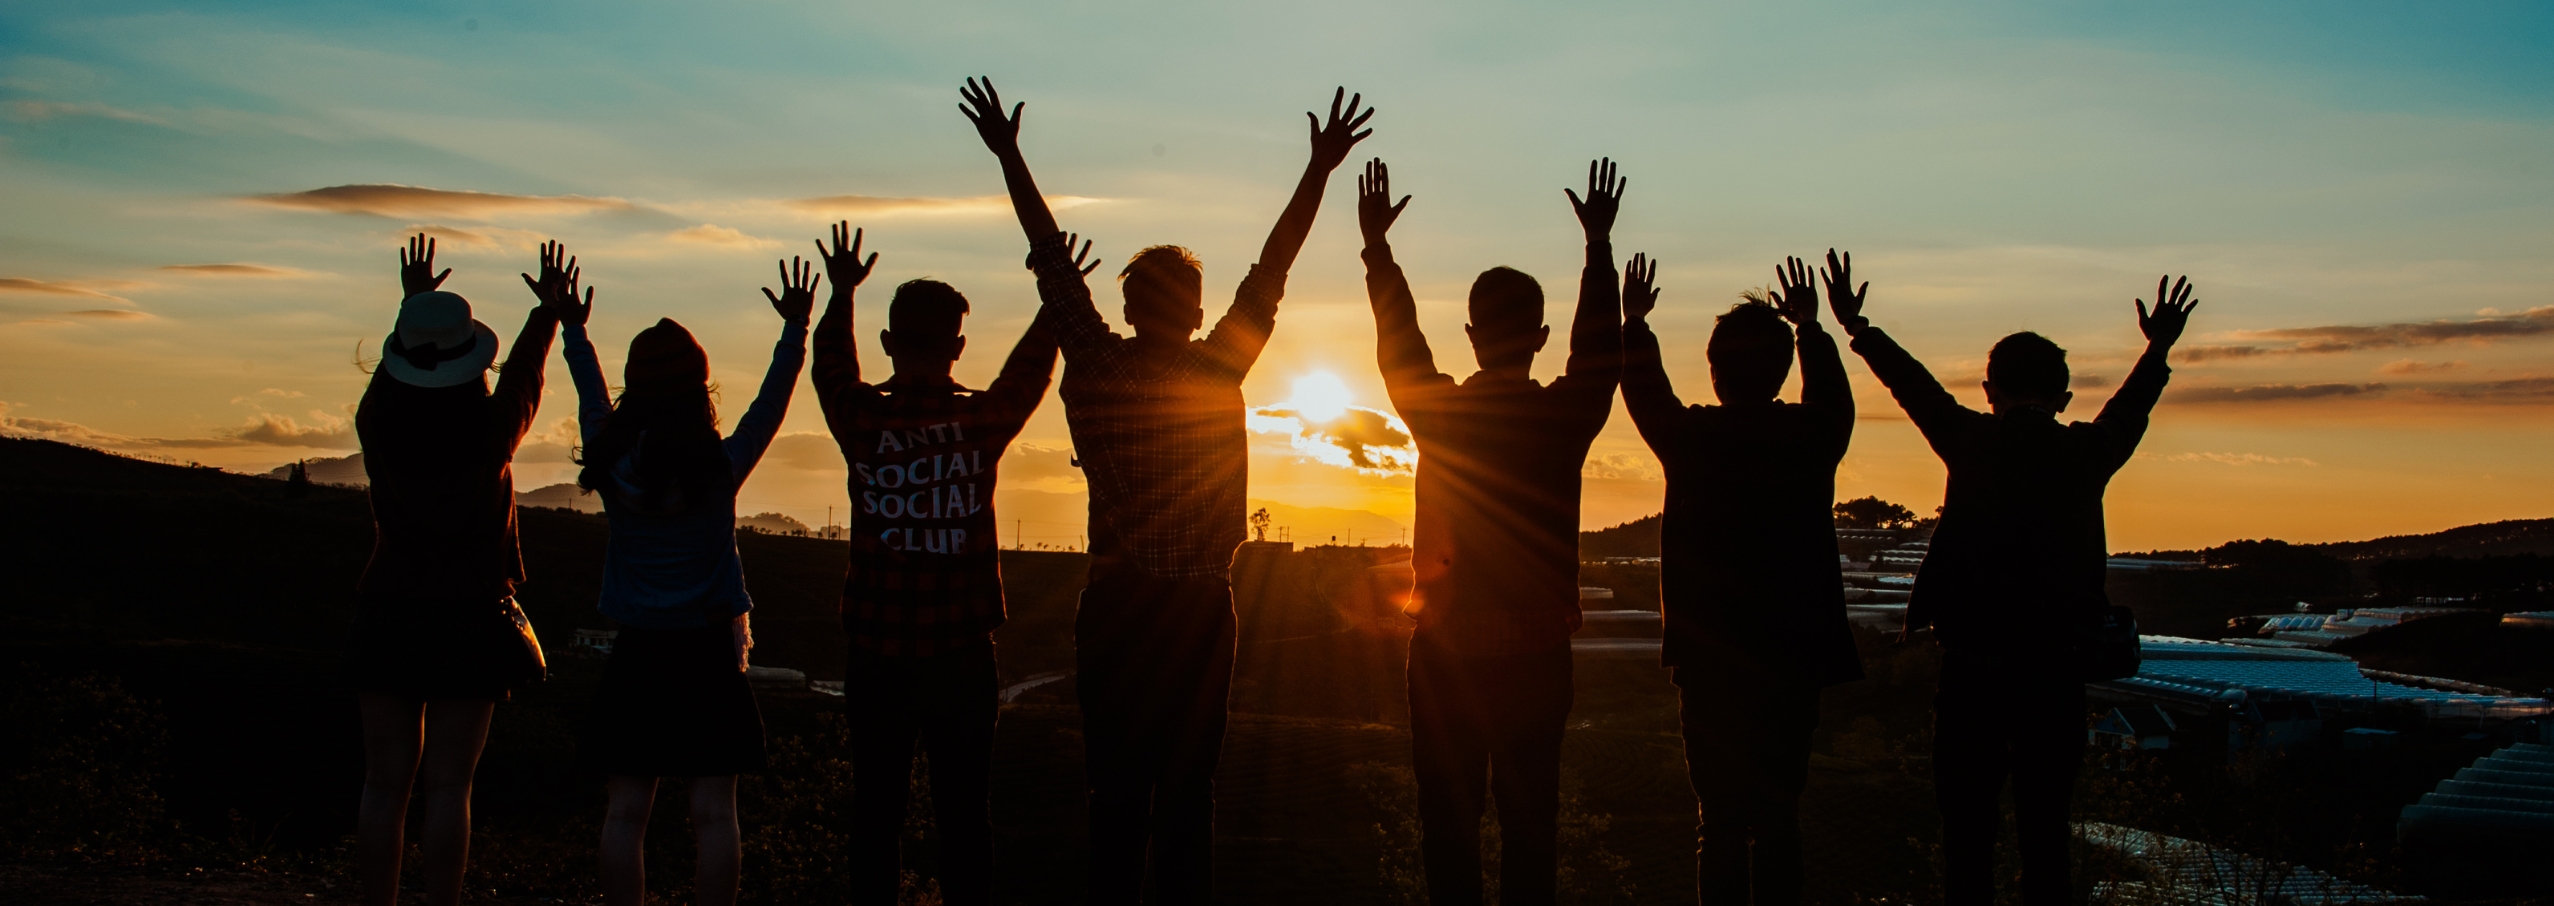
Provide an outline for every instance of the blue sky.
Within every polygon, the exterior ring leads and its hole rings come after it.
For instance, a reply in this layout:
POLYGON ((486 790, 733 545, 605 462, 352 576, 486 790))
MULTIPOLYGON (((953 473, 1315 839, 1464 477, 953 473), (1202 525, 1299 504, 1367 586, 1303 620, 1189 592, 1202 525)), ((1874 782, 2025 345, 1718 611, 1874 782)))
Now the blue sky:
MULTIPOLYGON (((1493 263, 1525 268, 1565 300, 1581 254, 1561 189, 1607 154, 1633 179, 1616 247, 1664 259, 1661 328, 1686 397, 1709 399, 1699 353, 1711 317, 1783 255, 1849 247, 1873 284, 1872 314, 1956 384, 1974 382, 1986 346, 2005 331, 2039 329, 2075 351, 2077 372, 2115 381, 2138 344, 2128 303, 2165 270, 2193 275, 2205 301, 2190 345, 2253 350, 2185 362, 2141 461, 2120 477, 2112 527, 2119 547, 2179 546, 2261 534, 2317 540, 2549 514, 2547 364, 2554 300, 2554 10, 2539 4, 1585 4, 475 4, 19 4, 0 11, 0 417, 13 430, 244 468, 346 451, 342 418, 364 381, 348 360, 389 327, 397 236, 435 226, 458 288, 508 337, 527 300, 515 278, 545 236, 569 242, 602 292, 595 328, 608 354, 637 326, 670 314, 701 332, 725 385, 751 387, 774 325, 755 288, 836 215, 866 226, 885 263, 866 300, 915 275, 948 278, 977 301, 965 378, 985 379, 1035 303, 995 170, 954 108, 961 77, 989 73, 1029 109, 1025 146, 1048 192, 1088 199, 1062 214, 1113 262, 1140 245, 1177 241, 1199 251, 1216 296, 1240 277, 1302 164, 1302 112, 1343 83, 1381 107, 1367 145, 1417 199, 1394 235, 1444 364, 1459 371, 1462 287, 1493 263), (397 184, 530 198, 505 207, 328 211, 255 199, 346 184, 397 184)), ((1247 389, 1254 405, 1281 400, 1296 376, 1327 369, 1379 407, 1347 174, 1339 175, 1294 278, 1275 342, 1247 389)), ((1864 421, 1841 487, 1930 508, 1941 471, 1856 364, 1864 421)), ((1254 497, 1407 521, 1407 482, 1298 461, 1274 438, 1254 463, 1254 497)), ((1587 521, 1602 525, 1655 510, 1655 467, 1619 413, 1590 470, 1587 521)), ((747 504, 815 519, 842 490, 821 438, 805 437, 747 490, 747 504)), ((1068 470, 1022 467, 1011 509, 1046 516, 1066 541, 1078 490, 1068 470)), ((523 467, 527 485, 562 480, 566 452, 535 447, 523 467)), ((1023 441, 1062 450, 1061 412, 1050 404, 1023 441)), ((789 430, 823 430, 803 393, 789 430)), ((571 414, 558 380, 543 425, 571 414)))

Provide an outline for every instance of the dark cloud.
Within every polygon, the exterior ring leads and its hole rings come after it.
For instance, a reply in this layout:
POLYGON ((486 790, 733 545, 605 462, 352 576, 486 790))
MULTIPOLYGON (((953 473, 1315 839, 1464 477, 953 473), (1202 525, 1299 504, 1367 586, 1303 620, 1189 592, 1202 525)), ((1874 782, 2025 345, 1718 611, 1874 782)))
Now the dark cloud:
POLYGON ((0 277, 0 291, 32 293, 114 299, 117 297, 68 282, 57 282, 15 277, 0 277))
POLYGON ((351 422, 340 419, 331 419, 305 427, 289 417, 261 412, 248 427, 230 433, 229 439, 239 443, 331 449, 353 449, 358 447, 351 422))
POLYGON ((63 316, 98 320, 125 321, 140 321, 155 320, 156 316, 146 312, 124 309, 92 309, 57 313, 63 316))
POLYGON ((2111 386, 2114 382, 2110 377, 2098 374, 2082 373, 2076 373, 2071 376, 2069 383, 2070 389, 2077 390, 2098 389, 2111 386))
POLYGON ((2447 382, 2423 384, 2406 388, 2411 392, 2426 396, 2475 401, 2521 402, 2554 400, 2554 377, 2531 377, 2493 381, 2447 382))
POLYGON ((240 200, 268 206, 307 211, 406 218, 447 217, 478 219, 497 214, 573 214, 628 211, 636 208, 630 202, 616 198, 573 195, 539 196, 438 189, 394 184, 355 184, 284 193, 245 196, 240 200))
POLYGON ((2311 383, 2307 384, 2270 384, 2243 386, 2206 386, 2175 390, 2169 396, 2169 401, 2177 403, 2240 403, 2306 400, 2356 397, 2384 392, 2385 384, 2311 383))
POLYGON ((2278 341, 2285 345, 2244 344, 2191 346, 2179 350, 2174 357, 2185 364, 2271 355, 2343 353, 2370 350, 2424 347, 2455 343, 2481 343, 2554 335, 2554 306, 2541 306, 2516 315, 2497 315, 2465 320, 2440 320, 2361 326, 2327 326, 2246 331, 2236 334, 2238 340, 2278 341))
POLYGON ((1255 430, 1292 430, 1294 447, 1328 463, 1381 473, 1409 473, 1415 469, 1416 453, 1414 441, 1392 416, 1376 410, 1351 406, 1327 422, 1314 422, 1292 409, 1271 407, 1252 410, 1253 417, 1271 420, 1255 430))

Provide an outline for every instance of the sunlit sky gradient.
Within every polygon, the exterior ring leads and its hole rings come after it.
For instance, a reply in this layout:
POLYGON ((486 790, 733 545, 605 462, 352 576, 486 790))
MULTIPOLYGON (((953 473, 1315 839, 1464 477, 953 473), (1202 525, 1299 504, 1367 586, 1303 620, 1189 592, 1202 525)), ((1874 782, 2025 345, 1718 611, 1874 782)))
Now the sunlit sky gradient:
MULTIPOLYGON (((837 216, 865 227, 883 262, 863 298, 862 352, 875 369, 887 289, 917 275, 951 280, 976 303, 961 380, 987 381, 1036 303, 996 168, 955 108, 961 77, 989 73, 1029 108, 1024 145, 1047 192, 1081 199, 1060 213, 1112 263, 1153 242, 1196 248, 1220 311, 1301 169, 1304 112, 1343 83, 1381 107, 1364 154, 1383 155, 1414 202, 1394 235, 1442 367, 1468 373, 1460 298, 1474 272, 1507 263, 1542 278, 1562 326, 1582 253, 1562 188, 1607 154, 1632 178, 1616 248, 1662 258, 1660 331, 1685 398, 1710 399, 1700 354, 1711 317, 1785 255, 1847 247, 1873 286, 1870 312, 1974 404, 1986 346, 2006 331, 2037 329, 2072 349, 2087 418, 2138 349, 2131 304, 2165 270, 2192 274, 2203 299, 2184 362, 2150 436, 2110 494, 2115 549, 2205 545, 2237 537, 2339 540, 2554 513, 2554 365, 2554 9, 2540 4, 1573 4, 549 4, 93 3, 0 6, 0 417, 9 431, 243 469, 351 452, 346 416, 397 304, 394 249, 405 230, 435 228, 456 289, 509 341, 531 299, 517 280, 545 236, 567 241, 600 291, 594 327, 609 369, 637 326, 672 315, 700 333, 726 388, 753 388, 778 324, 756 289, 837 216), (398 184, 496 197, 372 193, 269 198, 349 184, 398 184)), ((1385 410, 1358 261, 1351 174, 1342 168, 1293 277, 1273 342, 1244 390, 1255 406, 1277 406, 1308 373, 1335 374, 1357 405, 1385 410)), ((1265 432, 1254 453, 1251 497, 1276 503, 1298 542, 1343 533, 1386 542, 1410 517, 1409 477, 1328 464, 1265 432)), ((999 506, 1026 542, 1074 543, 1081 497, 1059 406, 1048 402, 1014 451, 999 506)), ((1932 509, 1942 469, 1856 361, 1861 423, 1839 489, 1932 509)), ((803 387, 780 442, 741 504, 817 522, 843 502, 842 466, 803 387)), ((1657 466, 1619 411, 1589 465, 1584 522, 1604 526, 1656 511, 1657 466)), ((573 396, 554 357, 550 393, 518 474, 525 489, 566 480, 573 396)))

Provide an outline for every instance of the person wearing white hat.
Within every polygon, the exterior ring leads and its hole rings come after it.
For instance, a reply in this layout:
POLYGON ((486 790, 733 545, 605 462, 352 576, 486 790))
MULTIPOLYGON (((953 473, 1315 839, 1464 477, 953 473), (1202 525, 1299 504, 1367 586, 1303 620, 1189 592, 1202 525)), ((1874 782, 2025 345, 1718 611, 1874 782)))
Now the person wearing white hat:
POLYGON ((406 814, 412 792, 420 798, 426 901, 437 906, 458 902, 467 857, 470 790, 494 706, 542 676, 539 649, 511 596, 524 575, 517 537, 510 460, 533 420, 542 394, 543 370, 563 307, 576 307, 576 267, 557 243, 544 244, 540 278, 523 277, 542 304, 530 312, 492 391, 485 377, 499 353, 496 334, 473 318, 468 300, 439 288, 451 271, 433 271, 434 241, 418 234, 400 255, 404 302, 354 419, 367 471, 377 539, 363 576, 342 675, 359 697, 367 764, 357 828, 357 862, 366 906, 390 906, 397 901, 406 814))

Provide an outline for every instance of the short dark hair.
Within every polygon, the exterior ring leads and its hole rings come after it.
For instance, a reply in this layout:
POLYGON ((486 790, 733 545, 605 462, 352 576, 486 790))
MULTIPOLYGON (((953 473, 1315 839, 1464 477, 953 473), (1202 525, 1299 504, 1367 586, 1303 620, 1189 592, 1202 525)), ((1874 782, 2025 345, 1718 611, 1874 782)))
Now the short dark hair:
POLYGON ((1202 282, 1202 266, 1198 258, 1188 249, 1175 245, 1155 245, 1141 250, 1131 257, 1118 276, 1122 283, 1131 277, 1140 277, 1172 283, 1184 280, 1202 282))
POLYGON ((1987 380, 2004 393, 2026 397, 2054 397, 2067 391, 2071 379, 2065 350, 2041 335, 2026 331, 2012 334, 1998 341, 1990 351, 1987 367, 1987 380))
POLYGON ((1539 282, 1529 275, 1510 267, 1500 266, 1483 271, 1469 289, 1467 316, 1475 327, 1505 333, 1531 331, 1544 325, 1544 294, 1539 282))
POLYGON ((1157 245, 1143 249, 1131 257, 1119 275, 1123 295, 1129 304, 1166 317, 1185 317, 1185 309, 1202 305, 1202 265, 1189 249, 1174 245, 1157 245), (1162 310, 1170 306, 1178 306, 1178 310, 1162 310))
POLYGON ((910 280, 897 287, 891 300, 888 314, 889 330, 902 334, 927 335, 954 335, 959 333, 964 318, 970 311, 969 301, 953 287, 941 281, 925 278, 910 280))
POLYGON ((1793 355, 1792 329, 1774 306, 1761 298, 1750 296, 1717 317, 1705 351, 1715 383, 1725 402, 1768 399, 1779 393, 1782 384, 1789 376, 1793 355))

